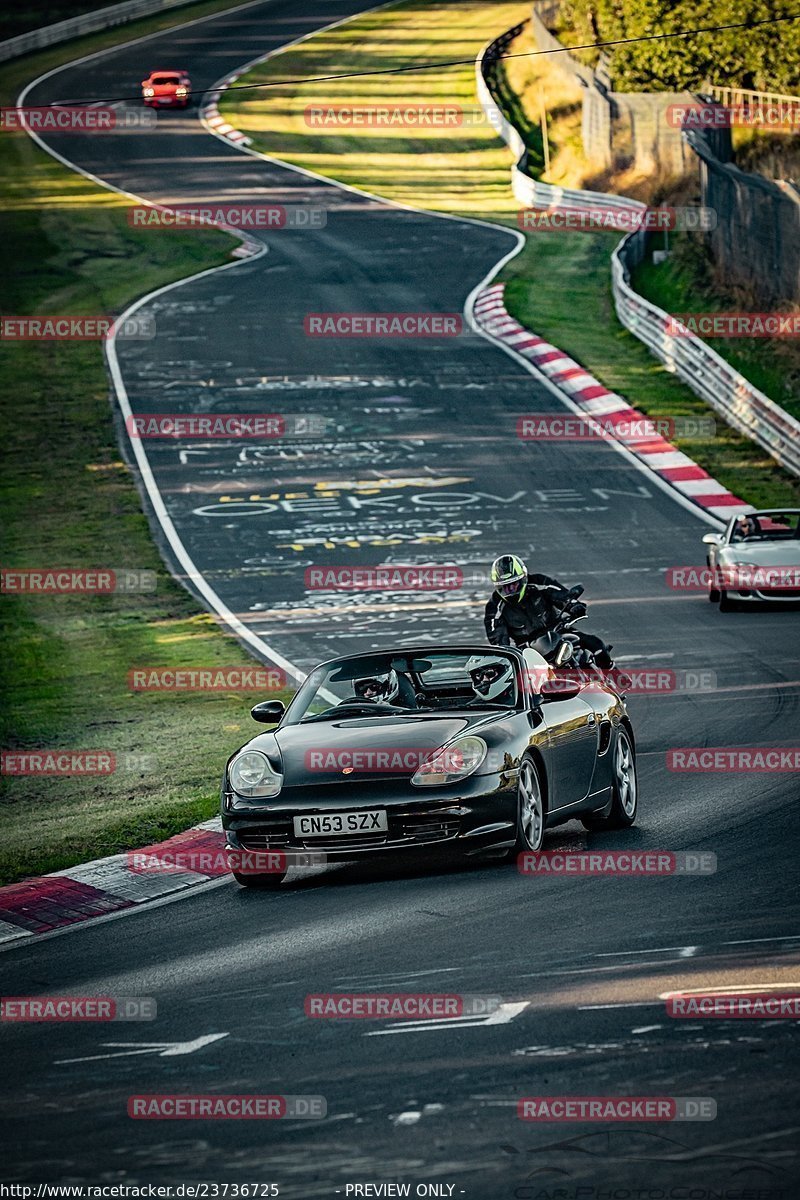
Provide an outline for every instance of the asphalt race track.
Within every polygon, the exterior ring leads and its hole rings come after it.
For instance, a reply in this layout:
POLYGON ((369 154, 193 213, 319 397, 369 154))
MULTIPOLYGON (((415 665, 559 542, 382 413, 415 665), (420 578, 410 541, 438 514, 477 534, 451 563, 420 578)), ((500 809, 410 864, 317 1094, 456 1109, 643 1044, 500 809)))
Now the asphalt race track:
MULTIPOLYGON (((276 1182, 283 1197, 345 1197, 347 1184, 437 1184, 442 1196, 599 1199, 610 1186, 662 1196, 792 1196, 798 1184, 797 1021, 671 1019, 658 996, 673 990, 798 984, 797 780, 790 774, 671 774, 665 751, 682 746, 790 746, 799 724, 800 615, 790 610, 720 613, 701 595, 669 590, 666 568, 703 561, 699 538, 708 527, 608 444, 523 444, 514 436, 517 415, 564 409, 520 365, 475 333, 429 341, 312 339, 303 334, 306 312, 461 312, 469 293, 514 246, 507 231, 392 208, 243 153, 206 133, 193 112, 159 116, 158 131, 49 139, 58 153, 114 186, 154 201, 253 199, 324 206, 325 228, 269 233, 266 255, 173 289, 151 301, 157 337, 119 343, 121 368, 134 412, 262 412, 325 417, 328 433, 250 445, 147 442, 147 456, 167 510, 193 562, 229 608, 268 646, 301 669, 340 652, 401 641, 479 638, 485 587, 476 582, 448 594, 313 593, 303 585, 309 565, 456 562, 470 575, 503 550, 518 550, 532 567, 586 586, 593 622, 626 664, 716 674, 716 687, 630 698, 638 733, 641 803, 638 825, 627 834, 587 834, 576 824, 550 835, 546 847, 694 850, 716 854, 716 874, 645 879, 526 877, 509 864, 338 867, 264 895, 222 883, 167 904, 10 950, 3 956, 3 992, 154 996, 158 1022, 120 1025, 18 1025, 3 1029, 8 1179, 97 1183, 276 1182), (308 1020, 302 1005, 307 992, 349 991, 475 993, 503 997, 502 1020, 408 1025, 308 1020), (520 1095, 713 1097, 717 1119, 651 1125, 527 1124, 515 1116, 520 1095), (128 1096, 169 1092, 324 1096, 326 1120, 137 1122, 126 1116, 128 1096)), ((200 89, 259 54, 366 6, 362 3, 278 0, 185 28, 56 73, 29 93, 27 104, 134 94, 144 71, 160 60, 186 66, 200 89)))

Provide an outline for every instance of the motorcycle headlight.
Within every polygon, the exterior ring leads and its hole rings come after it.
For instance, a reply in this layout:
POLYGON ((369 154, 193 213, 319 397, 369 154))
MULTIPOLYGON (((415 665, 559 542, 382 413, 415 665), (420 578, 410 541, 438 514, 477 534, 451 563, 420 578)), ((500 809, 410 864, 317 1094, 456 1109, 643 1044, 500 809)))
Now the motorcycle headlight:
POLYGON ((561 666, 573 657, 573 645, 569 641, 564 640, 559 647, 556 655, 555 662, 555 666, 561 666))
POLYGON ((275 772, 265 754, 259 751, 248 750, 241 753, 232 762, 229 771, 229 781, 232 788, 237 794, 247 798, 265 798, 275 796, 280 792, 283 780, 282 776, 275 772))
POLYGON ((423 762, 411 778, 412 786, 439 786, 460 780, 472 774, 482 764, 487 752, 487 745, 481 738, 474 736, 466 736, 438 749, 423 762))

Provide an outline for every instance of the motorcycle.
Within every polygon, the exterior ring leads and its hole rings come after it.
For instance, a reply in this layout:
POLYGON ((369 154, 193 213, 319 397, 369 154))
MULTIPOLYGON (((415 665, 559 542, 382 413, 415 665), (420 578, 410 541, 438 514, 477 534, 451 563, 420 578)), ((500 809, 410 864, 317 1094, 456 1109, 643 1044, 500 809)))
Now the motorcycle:
MULTIPOLYGON (((558 671, 576 675, 583 683, 599 678, 612 683, 623 693, 632 683, 631 678, 616 668, 613 663, 605 668, 599 667, 591 649, 581 644, 581 639, 574 629, 578 622, 587 619, 586 606, 579 600, 584 591, 583 585, 576 585, 568 591, 566 598, 559 605, 560 611, 548 630, 523 644, 534 648, 552 667, 558 671)), ((605 650, 609 653, 612 648, 609 644, 605 650)))

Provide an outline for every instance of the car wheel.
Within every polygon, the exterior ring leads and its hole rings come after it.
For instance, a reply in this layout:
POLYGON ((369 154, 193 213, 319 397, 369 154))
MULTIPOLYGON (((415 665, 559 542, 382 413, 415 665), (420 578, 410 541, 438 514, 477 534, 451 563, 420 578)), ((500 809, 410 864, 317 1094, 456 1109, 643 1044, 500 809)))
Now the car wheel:
POLYGON ((538 770, 532 760, 524 759, 520 767, 517 794, 518 801, 516 853, 540 851, 543 842, 545 821, 545 811, 542 788, 538 770))
POLYGON ((709 578, 708 600, 712 603, 717 603, 720 599, 720 594, 719 589, 715 588, 712 581, 714 577, 715 571, 710 562, 708 562, 709 578))
POLYGON ((287 876, 287 872, 275 872, 260 874, 244 873, 232 871, 233 877, 240 886, 265 890, 275 890, 283 883, 287 876))
POLYGON ((634 749, 629 735, 624 727, 619 729, 614 754, 614 773, 612 785, 612 799, 610 813, 606 816, 589 815, 581 820, 587 830, 617 829, 631 827, 636 819, 638 803, 638 785, 634 749))

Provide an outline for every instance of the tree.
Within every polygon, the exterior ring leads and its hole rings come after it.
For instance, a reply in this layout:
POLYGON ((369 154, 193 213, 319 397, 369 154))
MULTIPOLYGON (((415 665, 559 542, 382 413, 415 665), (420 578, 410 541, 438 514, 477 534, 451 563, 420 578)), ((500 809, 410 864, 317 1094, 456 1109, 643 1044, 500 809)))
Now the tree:
MULTIPOLYGON (((612 85, 615 90, 657 90, 678 91, 699 89, 706 80, 722 85, 793 94, 800 92, 800 16, 793 19, 748 29, 740 28, 611 46, 605 50, 610 62, 612 85)), ((566 45, 597 44, 745 22, 752 23, 792 16, 798 12, 797 0, 655 0, 563 0, 559 16, 559 36, 566 45)), ((578 56, 585 61, 597 62, 597 52, 578 56)))

